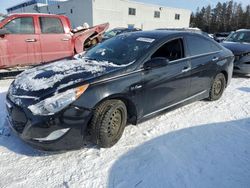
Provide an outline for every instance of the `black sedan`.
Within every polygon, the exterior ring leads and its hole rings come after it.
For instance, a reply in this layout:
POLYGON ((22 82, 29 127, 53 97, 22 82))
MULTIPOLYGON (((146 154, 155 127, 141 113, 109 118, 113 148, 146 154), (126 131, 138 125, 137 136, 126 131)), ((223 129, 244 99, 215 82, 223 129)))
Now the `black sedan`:
POLYGON ((250 30, 242 29, 243 30, 238 30, 238 31, 233 33, 222 43, 221 44, 225 47, 232 51, 235 56, 234 68, 234 72, 244 74, 250 74, 250 30))
POLYGON ((230 51, 221 46, 211 39, 195 33, 170 31, 147 31, 120 35, 104 42, 91 49, 82 56, 80 55, 72 60, 60 61, 30 69, 17 76, 15 81, 11 84, 7 96, 6 103, 10 125, 14 131, 24 140, 32 145, 44 150, 59 150, 80 148, 85 143, 90 141, 101 147, 111 147, 120 140, 126 124, 135 124, 163 112, 191 102, 204 99, 217 100, 222 96, 224 90, 230 82, 232 76, 234 56, 230 51))

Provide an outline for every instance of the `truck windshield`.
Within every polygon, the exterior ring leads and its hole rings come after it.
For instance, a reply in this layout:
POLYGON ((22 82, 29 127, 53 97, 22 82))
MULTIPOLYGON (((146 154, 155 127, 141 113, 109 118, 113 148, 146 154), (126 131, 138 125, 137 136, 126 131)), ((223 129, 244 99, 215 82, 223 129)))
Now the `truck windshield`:
POLYGON ((89 50, 84 56, 84 58, 93 59, 93 60, 102 61, 108 61, 113 63, 117 65, 124 65, 129 64, 136 61, 137 60, 146 53, 148 49, 152 46, 155 40, 155 39, 150 38, 138 37, 137 35, 123 34, 122 34, 101 43, 89 50))
POLYGON ((250 43, 250 31, 242 31, 238 32, 235 32, 229 35, 227 39, 226 40, 226 41, 233 42, 241 42, 250 43))

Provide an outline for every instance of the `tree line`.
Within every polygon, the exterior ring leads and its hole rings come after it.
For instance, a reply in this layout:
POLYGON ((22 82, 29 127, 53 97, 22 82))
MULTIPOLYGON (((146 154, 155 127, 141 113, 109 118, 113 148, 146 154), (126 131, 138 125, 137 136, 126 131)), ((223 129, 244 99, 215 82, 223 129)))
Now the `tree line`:
POLYGON ((234 31, 240 29, 250 29, 250 4, 244 7, 241 3, 234 2, 233 0, 225 2, 224 3, 218 2, 214 9, 213 7, 212 9, 211 5, 205 6, 201 8, 197 8, 196 12, 191 14, 191 27, 197 27, 206 32, 210 33, 223 32, 227 32, 234 31))

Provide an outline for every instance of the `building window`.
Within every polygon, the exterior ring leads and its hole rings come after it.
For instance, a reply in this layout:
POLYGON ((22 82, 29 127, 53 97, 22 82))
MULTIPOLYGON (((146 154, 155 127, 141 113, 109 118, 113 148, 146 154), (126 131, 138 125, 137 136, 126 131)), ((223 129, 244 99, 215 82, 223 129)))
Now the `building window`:
POLYGON ((73 9, 72 10, 71 8, 70 13, 73 14, 73 9))
POLYGON ((154 14, 154 18, 160 18, 160 11, 155 11, 154 14))
POLYGON ((136 15, 136 9, 134 8, 129 8, 129 15, 136 15))
POLYGON ((60 9, 60 5, 56 6, 59 8, 57 9, 60 9))
POLYGON ((180 14, 175 14, 175 20, 180 20, 180 14))

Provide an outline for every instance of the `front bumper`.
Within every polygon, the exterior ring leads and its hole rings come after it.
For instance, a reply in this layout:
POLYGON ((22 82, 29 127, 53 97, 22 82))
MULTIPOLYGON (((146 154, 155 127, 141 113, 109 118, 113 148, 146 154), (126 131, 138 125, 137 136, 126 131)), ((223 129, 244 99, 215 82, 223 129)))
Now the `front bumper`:
POLYGON ((250 74, 250 56, 235 56, 234 68, 234 72, 237 73, 246 74, 250 74))
POLYGON ((70 106, 61 112, 52 116, 34 116, 28 109, 19 107, 7 98, 6 101, 6 106, 8 114, 7 116, 9 124, 12 130, 23 140, 35 148, 40 149, 38 150, 53 151, 68 150, 77 149, 81 148, 86 140, 87 134, 86 132, 88 123, 91 117, 92 113, 90 110, 85 109, 81 109, 75 106, 70 106), (61 130, 67 130, 62 134, 57 135, 53 134, 61 130))

